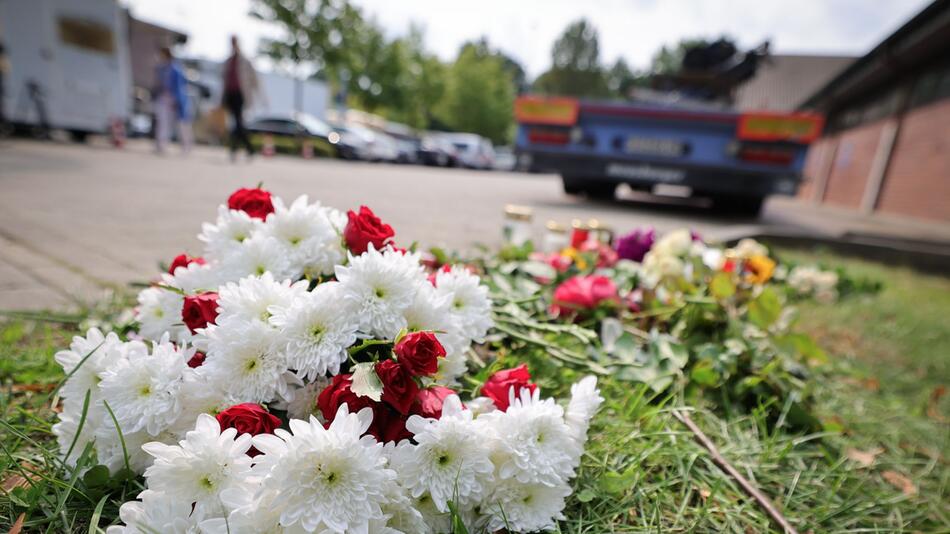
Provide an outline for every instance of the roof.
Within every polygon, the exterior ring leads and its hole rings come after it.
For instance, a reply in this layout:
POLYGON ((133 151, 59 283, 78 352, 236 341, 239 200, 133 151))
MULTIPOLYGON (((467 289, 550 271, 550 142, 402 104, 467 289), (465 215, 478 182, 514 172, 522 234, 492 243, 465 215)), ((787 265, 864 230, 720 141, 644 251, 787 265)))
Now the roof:
POLYGON ((945 56, 950 48, 950 0, 935 0, 865 55, 855 61, 804 101, 799 108, 819 109, 825 111, 841 103, 871 92, 922 65, 945 56))
POLYGON ((789 111, 795 110, 807 98, 855 60, 855 56, 809 55, 787 55, 773 54, 764 59, 760 64, 755 76, 736 90, 735 107, 741 111, 756 110, 789 111))

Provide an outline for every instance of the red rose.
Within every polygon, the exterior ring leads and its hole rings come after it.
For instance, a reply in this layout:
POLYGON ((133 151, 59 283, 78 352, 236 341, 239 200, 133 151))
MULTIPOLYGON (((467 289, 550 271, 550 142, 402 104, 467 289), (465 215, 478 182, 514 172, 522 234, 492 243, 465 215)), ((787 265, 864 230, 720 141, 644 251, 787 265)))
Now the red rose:
POLYGON ((217 306, 218 294, 215 292, 206 292, 196 295, 190 295, 185 297, 182 311, 182 319, 185 324, 193 334, 200 328, 204 328, 214 323, 218 313, 217 306))
POLYGON ((451 395, 457 395, 457 393, 449 388, 441 386, 433 386, 428 388, 419 390, 411 410, 412 414, 419 415, 426 418, 440 419, 445 398, 451 395))
POLYGON ((375 365, 375 371, 383 386, 383 390, 381 398, 383 402, 387 403, 403 415, 407 415, 419 389, 412 376, 403 366, 392 360, 382 360, 375 365))
POLYGON ((356 413, 361 409, 375 404, 370 398, 357 396, 351 389, 352 381, 352 374, 340 374, 333 377, 332 382, 318 395, 317 404, 325 420, 329 423, 333 421, 340 406, 345 403, 348 407, 349 413, 356 413))
POLYGON ((202 257, 191 257, 186 254, 180 254, 173 259, 168 269, 168 273, 174 275, 177 268, 182 267, 186 267, 192 263, 196 263, 203 266, 206 262, 202 257))
POLYGON ((355 254, 362 254, 368 249, 368 245, 372 243, 375 249, 379 250, 395 235, 391 226, 383 223, 367 206, 361 206, 358 214, 351 210, 347 212, 348 222, 343 233, 344 240, 349 250, 355 254))
MULTIPOLYGON (((245 403, 233 406, 217 414, 216 418, 221 427, 222 431, 227 428, 235 428, 239 435, 247 433, 252 435, 265 434, 270 434, 281 425, 281 420, 268 412, 258 404, 252 403, 245 403)), ((248 452, 248 456, 256 456, 261 453, 252 446, 248 452)))
POLYGON ((522 388, 527 388, 533 393, 538 386, 530 381, 531 377, 525 363, 515 368, 499 371, 494 374, 486 381, 481 390, 482 395, 491 399, 499 410, 506 411, 510 403, 509 392, 515 387, 515 395, 518 396, 522 388))
POLYGON ((407 334, 395 345, 394 350, 400 365, 413 376, 432 376, 438 371, 438 358, 447 356, 445 349, 432 332, 422 331, 407 334))
POLYGON ((407 416, 390 407, 387 403, 376 403, 373 409, 373 421, 367 432, 372 435, 381 443, 386 443, 391 441, 398 442, 404 439, 412 438, 412 434, 406 429, 407 416))
POLYGON ((238 210, 243 211, 253 218, 266 219, 267 215, 274 212, 274 208, 272 202, 270 193, 259 188, 250 189, 242 188, 234 192, 228 199, 228 207, 233 210, 238 210))
POLYGON ((206 353, 200 351, 196 351, 192 357, 188 360, 187 365, 191 368, 196 368, 202 366, 206 358, 206 353))
POLYGON ((557 287, 554 293, 550 312, 559 317, 575 313, 594 309, 603 302, 614 302, 618 300, 617 288, 608 277, 599 275, 590 275, 586 276, 576 276, 567 280, 557 287))

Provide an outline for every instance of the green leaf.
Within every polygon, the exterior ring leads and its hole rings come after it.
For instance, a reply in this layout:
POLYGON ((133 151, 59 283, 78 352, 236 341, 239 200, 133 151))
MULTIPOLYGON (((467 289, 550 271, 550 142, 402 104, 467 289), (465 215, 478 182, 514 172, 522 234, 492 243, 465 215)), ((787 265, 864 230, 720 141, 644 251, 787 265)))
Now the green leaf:
POLYGON ((718 383, 720 377, 714 368, 714 363, 710 360, 701 360, 694 365, 690 373, 691 380, 697 384, 703 386, 713 386, 718 383))
POLYGON ((536 261, 528 261, 521 264, 520 269, 527 275, 537 278, 552 280, 556 278, 557 272, 555 268, 547 263, 536 261))
POLYGON ((766 287, 748 306, 748 317, 751 322, 764 330, 768 328, 777 321, 780 316, 782 310, 780 301, 777 295, 770 287, 766 287))
POLYGON ((353 365, 353 370, 351 387, 351 391, 358 396, 365 396, 377 402, 381 401, 381 395, 383 391, 383 387, 381 382, 374 369, 375 365, 373 362, 365 362, 353 365))
POLYGON ((109 484, 110 480, 110 473, 108 467, 101 465, 96 465, 89 469, 83 476, 83 483, 88 487, 92 488, 103 487, 109 484))
POLYGON ((607 472, 600 478, 599 483, 601 489, 606 492, 615 495, 621 494, 630 489, 635 485, 638 477, 638 472, 635 466, 629 466, 623 473, 611 472, 607 472))
POLYGON ((807 360, 819 363, 828 363, 828 358, 827 353, 819 347, 815 341, 807 334, 799 333, 791 333, 777 337, 775 340, 779 347, 786 350, 798 353, 807 360))
POLYGON ((734 295, 736 291, 736 287, 733 281, 730 273, 724 272, 719 272, 710 280, 710 291, 714 297, 721 300, 726 299, 734 295))
POLYGON ((588 488, 578 493, 576 497, 577 500, 582 503, 587 503, 593 500, 597 496, 596 492, 588 488))

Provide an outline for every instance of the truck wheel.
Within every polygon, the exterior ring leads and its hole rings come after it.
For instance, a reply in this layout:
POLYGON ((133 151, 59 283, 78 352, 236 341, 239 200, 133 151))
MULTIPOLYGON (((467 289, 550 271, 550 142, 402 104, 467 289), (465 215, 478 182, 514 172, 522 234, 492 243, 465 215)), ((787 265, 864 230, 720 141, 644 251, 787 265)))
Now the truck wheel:
POLYGON ((584 186, 584 191, 588 197, 592 199, 609 200, 614 200, 616 189, 616 184, 612 183, 594 182, 584 186))
POLYGON ((564 192, 569 195, 580 195, 584 193, 584 188, 581 180, 565 177, 567 176, 562 176, 562 180, 563 188, 564 192))
POLYGON ((761 211, 766 197, 752 196, 717 196, 713 198, 713 205, 714 209, 727 213, 752 217, 757 217, 761 211))

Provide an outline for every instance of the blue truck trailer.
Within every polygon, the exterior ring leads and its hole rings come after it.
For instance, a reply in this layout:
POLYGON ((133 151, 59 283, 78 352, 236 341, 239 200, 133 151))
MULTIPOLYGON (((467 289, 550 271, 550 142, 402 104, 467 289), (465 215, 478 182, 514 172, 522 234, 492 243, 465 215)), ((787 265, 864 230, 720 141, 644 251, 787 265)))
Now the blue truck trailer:
POLYGON ((766 197, 773 194, 795 195, 800 182, 808 145, 821 134, 824 118, 814 114, 765 112, 743 113, 727 110, 653 103, 588 102, 570 98, 527 95, 517 98, 514 111, 517 124, 516 151, 521 161, 536 169, 561 174, 565 193, 612 199, 619 184, 627 184, 635 190, 654 191, 658 185, 679 186, 693 195, 711 198, 717 207, 733 212, 753 215, 759 212, 766 197))

